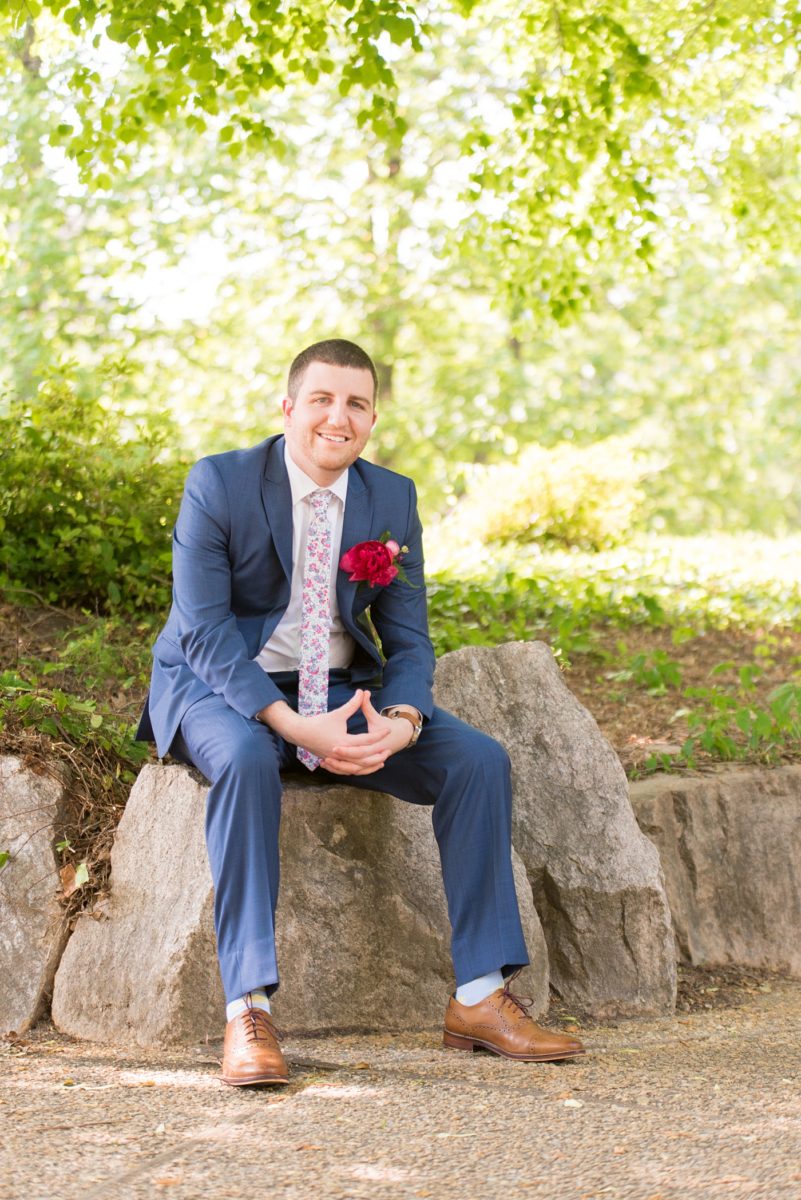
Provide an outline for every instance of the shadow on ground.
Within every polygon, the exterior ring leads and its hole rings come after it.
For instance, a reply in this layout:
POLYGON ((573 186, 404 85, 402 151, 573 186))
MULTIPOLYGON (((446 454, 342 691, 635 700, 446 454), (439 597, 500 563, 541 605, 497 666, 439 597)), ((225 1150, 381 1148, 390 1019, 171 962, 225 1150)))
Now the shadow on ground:
POLYGON ((590 1053, 583 1059, 561 1064, 518 1064, 485 1054, 470 1055, 441 1048, 439 1031, 286 1040, 293 1081, 284 1089, 230 1089, 218 1082, 218 1045, 160 1052, 74 1042, 46 1026, 0 1044, 0 1119, 4 1128, 0 1194, 4 1200, 125 1200, 164 1194, 177 1200, 262 1195, 295 1198, 512 1198, 520 1194, 558 1200, 688 1200, 719 1197, 801 1198, 801 982, 753 975, 752 986, 739 988, 735 1006, 717 1000, 722 984, 696 982, 712 1005, 677 1013, 675 1018, 629 1020, 582 1028, 590 1053))

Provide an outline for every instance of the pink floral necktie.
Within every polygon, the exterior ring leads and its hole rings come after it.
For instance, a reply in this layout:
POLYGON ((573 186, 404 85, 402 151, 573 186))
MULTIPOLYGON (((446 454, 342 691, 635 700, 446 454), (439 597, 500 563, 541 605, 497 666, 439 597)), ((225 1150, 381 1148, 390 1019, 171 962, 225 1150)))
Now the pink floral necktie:
MULTIPOLYGON (((307 536, 302 595, 298 693, 298 710, 301 715, 313 715, 327 711, 330 622, 330 585, 332 550, 328 510, 332 494, 329 490, 319 490, 311 493, 312 516, 307 536)), ((312 771, 320 764, 320 758, 302 747, 298 747, 297 758, 312 771)))

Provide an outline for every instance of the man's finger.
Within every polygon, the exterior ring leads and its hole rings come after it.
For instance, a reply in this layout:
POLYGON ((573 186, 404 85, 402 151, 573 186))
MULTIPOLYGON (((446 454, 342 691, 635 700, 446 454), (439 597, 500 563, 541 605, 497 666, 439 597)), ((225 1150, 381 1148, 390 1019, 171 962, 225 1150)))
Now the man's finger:
POLYGON ((320 767, 333 773, 343 775, 355 773, 353 765, 333 757, 329 757, 321 760, 320 767))
POLYGON ((384 765, 383 760, 374 765, 366 766, 357 765, 354 763, 332 757, 321 760, 320 766, 324 769, 338 775, 347 776, 360 775, 373 773, 378 770, 384 765))
POLYGON ((344 748, 346 746, 355 748, 364 745, 372 745, 386 736, 385 730, 380 729, 358 734, 350 734, 346 733, 342 735, 342 740, 338 743, 338 747, 344 748))
POLYGON ((332 757, 359 767, 371 764, 377 764, 381 765, 388 755, 388 749, 383 749, 377 752, 370 748, 357 752, 348 753, 344 747, 332 747, 331 753, 332 757))
POLYGON ((361 706, 363 701, 364 693, 362 689, 357 689, 351 698, 338 708, 330 711, 339 713, 347 718, 354 714, 361 706))
POLYGON ((353 771, 344 765, 339 763, 334 759, 327 758, 322 760, 319 765, 323 769, 333 774, 342 775, 353 774, 353 771))
POLYGON ((362 711, 368 722, 368 726, 381 719, 381 715, 373 706, 370 698, 370 694, 366 692, 363 697, 361 705, 362 711))
POLYGON ((390 743, 388 737, 380 732, 378 737, 373 736, 368 740, 360 742, 351 742, 348 738, 344 738, 339 742, 334 744, 331 748, 331 753, 349 760, 363 759, 383 751, 387 752, 390 748, 390 743))

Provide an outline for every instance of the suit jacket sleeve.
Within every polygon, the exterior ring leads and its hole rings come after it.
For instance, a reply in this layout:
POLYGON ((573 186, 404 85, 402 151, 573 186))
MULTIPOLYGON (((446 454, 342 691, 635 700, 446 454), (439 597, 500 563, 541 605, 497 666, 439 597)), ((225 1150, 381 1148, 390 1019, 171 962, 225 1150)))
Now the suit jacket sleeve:
POLYGON ((231 608, 231 571, 229 559, 230 525, 230 506, 224 482, 215 464, 204 458, 190 470, 173 538, 174 613, 177 619, 179 643, 186 662, 194 674, 243 716, 252 717, 265 706, 284 697, 265 671, 251 659, 231 608))
POLYGON ((421 524, 417 509, 416 488, 409 480, 409 507, 403 544, 409 547, 403 559, 403 568, 409 583, 397 578, 388 586, 381 589, 371 604, 371 618, 380 638, 385 660, 380 703, 382 707, 404 703, 417 707, 425 718, 430 718, 433 708, 432 694, 435 656, 428 632, 428 623, 421 524))

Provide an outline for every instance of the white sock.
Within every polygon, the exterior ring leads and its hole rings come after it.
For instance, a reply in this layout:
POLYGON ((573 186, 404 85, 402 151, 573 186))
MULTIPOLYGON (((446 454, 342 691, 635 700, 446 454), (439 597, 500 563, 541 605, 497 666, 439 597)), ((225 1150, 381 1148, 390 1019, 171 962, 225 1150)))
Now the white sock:
POLYGON ((230 1021, 244 1012, 250 1007, 262 1009, 267 1012, 271 1012, 269 999, 264 989, 256 989, 242 997, 227 1004, 226 1009, 226 1020, 230 1021))
POLYGON ((503 976, 500 970, 496 970, 460 986, 456 990, 455 997, 458 1002, 468 1006, 478 1004, 499 988, 503 988, 504 982, 503 976))

